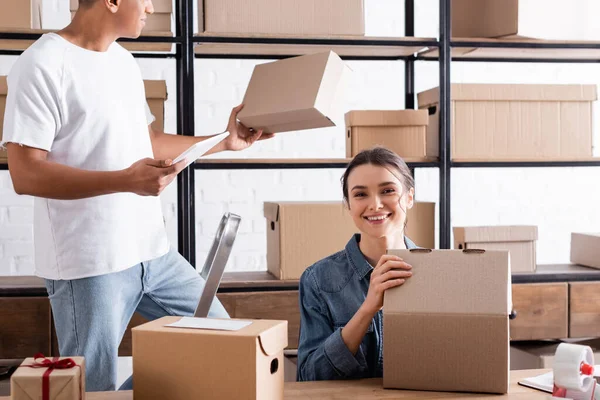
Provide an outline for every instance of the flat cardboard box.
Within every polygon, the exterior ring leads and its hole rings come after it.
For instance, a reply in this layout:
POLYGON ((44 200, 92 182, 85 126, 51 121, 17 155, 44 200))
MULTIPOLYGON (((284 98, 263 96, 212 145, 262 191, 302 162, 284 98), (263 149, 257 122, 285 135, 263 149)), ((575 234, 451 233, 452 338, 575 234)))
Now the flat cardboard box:
MULTIPOLYGON (((49 400, 85 400, 85 361, 83 357, 61 357, 56 361, 70 358, 76 363, 75 367, 62 369, 57 368, 52 370, 49 376, 48 396, 49 400)), ((11 395, 11 400, 35 400, 43 398, 42 383, 43 376, 48 370, 48 368, 40 367, 33 368, 28 366, 40 362, 30 358, 26 358, 21 365, 13 374, 10 379, 11 395)))
POLYGON ((509 316, 511 308, 511 281, 509 253, 505 251, 489 251, 475 252, 455 250, 388 250, 390 254, 398 255, 413 267, 413 275, 402 286, 386 291, 384 299, 383 387, 390 388, 419 390, 494 393, 507 393, 509 385, 509 316))
POLYGON ((146 99, 151 111, 156 120, 152 123, 152 127, 159 132, 164 132, 164 104, 168 97, 166 83, 164 80, 144 80, 144 84, 146 96, 146 99))
MULTIPOLYGON (((4 117, 6 105, 7 87, 7 76, 0 76, 0 144, 2 141, 2 134, 4 123, 4 117)), ((7 151, 0 145, 0 163, 7 163, 7 151)))
MULTIPOLYGON (((536 85, 514 84, 451 84, 451 127, 452 159, 481 161, 500 160, 523 160, 566 159, 573 160, 592 157, 592 140, 593 136, 592 121, 592 102, 597 99, 596 85, 536 85)), ((427 139, 428 153, 439 154, 439 87, 418 94, 419 109, 428 109, 430 116, 427 139)))
POLYGON ((3 0, 0 4, 1 11, 0 14, 0 28, 7 29, 42 29, 42 0, 3 0))
POLYGON ((456 38, 494 38, 512 36, 518 36, 542 39, 567 40, 600 40, 600 27, 593 18, 600 13, 600 3, 596 1, 580 0, 572 0, 567 3, 561 0, 452 0, 452 36, 456 38))
POLYGON ((600 339, 589 339, 585 340, 546 341, 523 342, 513 343, 510 348, 511 370, 542 369, 551 369, 553 366, 556 350, 559 344, 563 342, 591 347, 594 354, 594 359, 597 365, 600 360, 600 339))
POLYGON ((166 317, 132 328, 133 342, 133 364, 134 396, 136 400, 164 399, 175 400, 201 399, 208 400, 236 399, 243 400, 276 400, 283 399, 284 372, 284 359, 283 350, 287 345, 287 321, 255 320, 248 326, 236 331, 230 331, 167 327, 166 325, 179 321, 181 317, 166 317))
POLYGON ((243 100, 244 106, 237 117, 245 126, 258 130, 262 129, 265 133, 273 133, 336 126, 332 119, 340 106, 349 69, 337 54, 327 51, 262 64, 255 66, 243 100))
POLYGON ((454 249, 461 249, 506 250, 510 252, 511 260, 511 269, 513 273, 528 273, 535 272, 536 268, 536 242, 538 237, 537 226, 483 226, 479 227, 453 227, 454 241, 454 249))
POLYGON ((255 0, 251 1, 243 0, 199 0, 198 6, 199 12, 199 31, 211 33, 271 34, 276 35, 365 35, 364 8, 363 0, 255 0))
POLYGON ((571 242, 570 261, 573 263, 589 267, 600 269, 600 233, 571 233, 571 242))
MULTIPOLYGON (((326 257, 344 249, 347 243, 358 230, 342 202, 264 202, 264 213, 267 225, 267 262, 268 270, 271 274, 280 279, 299 279, 306 268, 326 257)), ((435 203, 415 202, 413 208, 408 211, 407 220, 406 235, 419 246, 429 248, 435 248, 435 203)))
MULTIPOLYGON (((377 145, 386 147, 402 157, 427 157, 426 142, 428 115, 426 110, 358 110, 345 113, 346 135, 346 158, 352 158, 363 150, 377 145)), ((438 156, 431 153, 433 157, 438 156)))

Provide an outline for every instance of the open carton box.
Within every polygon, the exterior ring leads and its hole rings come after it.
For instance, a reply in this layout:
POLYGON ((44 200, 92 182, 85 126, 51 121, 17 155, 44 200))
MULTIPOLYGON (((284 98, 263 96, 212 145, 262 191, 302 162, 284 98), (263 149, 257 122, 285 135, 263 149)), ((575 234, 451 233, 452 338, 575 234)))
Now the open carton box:
POLYGON ((387 388, 439 391, 494 393, 507 393, 509 385, 509 316, 512 306, 510 264, 509 253, 505 251, 412 249, 408 250, 388 250, 389 254, 397 255, 413 267, 413 275, 402 286, 386 291, 384 301, 384 362, 383 385, 387 388))
POLYGON ((236 399, 241 400, 283 400, 284 370, 283 350, 288 344, 287 321, 259 320, 248 320, 197 318, 164 317, 132 329, 133 339, 133 358, 134 398, 138 400, 160 399, 177 400, 199 399, 208 400, 236 399), (200 329, 188 327, 172 327, 167 325, 184 322, 194 324, 211 325, 250 322, 250 324, 237 330, 200 329))

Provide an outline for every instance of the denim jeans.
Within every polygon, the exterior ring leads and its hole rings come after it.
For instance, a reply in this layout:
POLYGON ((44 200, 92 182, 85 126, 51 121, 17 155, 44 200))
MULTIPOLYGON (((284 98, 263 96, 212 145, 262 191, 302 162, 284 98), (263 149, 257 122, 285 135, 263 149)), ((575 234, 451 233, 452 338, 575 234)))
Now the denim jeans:
MULTIPOLYGON (((135 311, 150 320, 166 316, 190 316, 194 313, 204 286, 204 281, 185 259, 176 250, 171 249, 169 253, 157 259, 141 263, 123 271, 94 277, 70 280, 45 280, 51 304, 61 356, 84 356, 86 365, 86 391, 109 391, 116 390, 118 357, 118 348, 131 317, 135 311)), ((220 302, 215 298, 209 313, 209 317, 228 318, 228 314, 220 302)), ((130 377, 120 389, 131 389, 132 381, 130 377)))

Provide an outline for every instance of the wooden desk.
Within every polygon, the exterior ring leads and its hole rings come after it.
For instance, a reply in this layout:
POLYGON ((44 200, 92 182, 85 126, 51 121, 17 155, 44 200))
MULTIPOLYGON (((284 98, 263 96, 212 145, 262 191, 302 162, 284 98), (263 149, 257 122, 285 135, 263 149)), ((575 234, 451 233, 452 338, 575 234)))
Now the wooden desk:
MULTIPOLYGON (((502 396, 496 395, 441 392, 427 392, 392 390, 383 389, 381 379, 375 379, 352 381, 291 382, 285 384, 284 395, 285 400, 338 400, 397 399, 401 400, 408 399, 430 400, 437 399, 467 399, 471 400, 490 399, 525 400, 547 399, 551 396, 546 393, 518 385, 518 380, 547 372, 547 370, 529 370, 525 371, 511 371, 511 385, 508 394, 502 396)), ((132 391, 122 391, 120 392, 107 392, 87 393, 86 400, 133 400, 132 391)), ((10 400, 10 397, 0 397, 0 400, 10 400)))

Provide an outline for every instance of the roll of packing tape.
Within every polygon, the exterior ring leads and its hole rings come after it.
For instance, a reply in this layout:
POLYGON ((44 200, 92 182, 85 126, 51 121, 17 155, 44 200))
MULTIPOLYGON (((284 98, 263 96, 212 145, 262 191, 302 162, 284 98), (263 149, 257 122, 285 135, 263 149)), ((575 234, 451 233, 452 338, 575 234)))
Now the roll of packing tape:
POLYGON ((569 390, 574 390, 587 392, 595 382, 594 377, 581 374, 581 368, 582 362, 594 366, 593 354, 591 348, 587 346, 578 345, 565 343, 561 343, 556 350, 553 369, 554 379, 555 386, 569 390))

